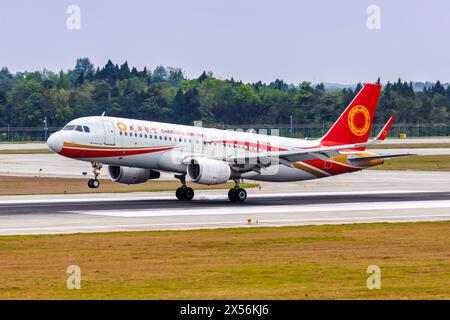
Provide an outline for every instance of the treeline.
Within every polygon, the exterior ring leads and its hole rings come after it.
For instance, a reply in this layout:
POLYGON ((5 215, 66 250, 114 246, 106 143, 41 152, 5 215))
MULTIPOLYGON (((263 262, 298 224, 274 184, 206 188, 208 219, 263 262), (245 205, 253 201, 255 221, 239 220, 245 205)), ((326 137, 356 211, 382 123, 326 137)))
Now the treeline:
MULTIPOLYGON (((186 124, 191 124, 195 120, 202 120, 204 125, 213 126, 256 124, 289 124, 291 115, 295 124, 318 124, 334 121, 361 88, 361 83, 354 89, 345 89, 334 91, 327 91, 322 83, 314 86, 307 82, 303 82, 297 85, 289 85, 279 79, 267 85, 261 82, 250 84, 232 80, 221 80, 205 72, 196 79, 186 79, 181 69, 158 66, 154 70, 130 68, 126 62, 121 65, 114 64, 110 61, 102 68, 95 68, 88 58, 77 59, 75 68, 66 72, 53 73, 49 70, 11 74, 6 67, 0 71, 0 126, 43 126, 44 117, 48 122, 48 126, 58 127, 77 117, 99 115, 106 111, 107 115, 186 124)), ((445 123, 450 121, 450 87, 445 88, 439 81, 419 92, 414 91, 412 83, 403 82, 399 79, 396 83, 388 83, 384 86, 375 121, 379 123, 385 122, 391 114, 397 114, 397 122, 412 123, 420 122, 437 123, 445 123)))

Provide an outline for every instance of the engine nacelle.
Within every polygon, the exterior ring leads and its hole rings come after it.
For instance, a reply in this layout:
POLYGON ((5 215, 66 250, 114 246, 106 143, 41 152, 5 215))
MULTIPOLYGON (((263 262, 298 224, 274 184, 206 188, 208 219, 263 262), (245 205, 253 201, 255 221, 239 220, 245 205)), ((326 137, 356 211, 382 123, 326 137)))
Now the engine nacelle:
POLYGON ((189 179, 193 182, 201 184, 211 185, 225 183, 230 179, 231 175, 231 171, 230 167, 226 162, 218 160, 203 158, 193 159, 187 166, 187 175, 189 179))
POLYGON ((108 166, 108 172, 110 177, 112 181, 119 183, 126 184, 136 184, 143 183, 150 179, 156 179, 160 177, 160 172, 148 169, 130 167, 116 166, 108 166))

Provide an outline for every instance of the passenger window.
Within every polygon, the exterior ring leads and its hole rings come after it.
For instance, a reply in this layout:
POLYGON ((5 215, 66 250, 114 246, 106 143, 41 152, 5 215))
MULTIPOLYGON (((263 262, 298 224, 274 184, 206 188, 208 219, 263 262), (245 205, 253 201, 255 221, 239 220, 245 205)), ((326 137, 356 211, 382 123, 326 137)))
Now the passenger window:
POLYGON ((159 136, 159 139, 162 140, 162 136, 159 136))
POLYGON ((87 126, 83 126, 84 132, 89 133, 90 133, 90 128, 87 126))
POLYGON ((136 132, 135 135, 136 138, 138 136, 136 132))
POLYGON ((164 140, 167 140, 167 138, 168 137, 164 136, 164 140))
POLYGON ((125 132, 124 135, 127 136, 127 132, 125 132))
POLYGON ((149 138, 152 139, 152 135, 149 135, 149 138))
POLYGON ((147 134, 145 134, 144 137, 147 138, 147 134))
POLYGON ((123 134, 121 130, 119 133, 122 137, 123 134))
POLYGON ((142 134, 138 135, 141 137, 139 138, 142 138, 142 134))
POLYGON ((77 125, 75 128, 76 131, 83 132, 82 126, 81 125, 77 125))

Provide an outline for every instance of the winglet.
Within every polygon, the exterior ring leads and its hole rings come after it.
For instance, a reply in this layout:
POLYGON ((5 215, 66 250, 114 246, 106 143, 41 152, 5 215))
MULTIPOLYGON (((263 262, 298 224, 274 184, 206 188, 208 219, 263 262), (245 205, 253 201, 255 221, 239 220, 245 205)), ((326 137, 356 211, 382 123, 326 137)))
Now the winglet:
POLYGON ((375 140, 380 141, 384 141, 386 138, 388 134, 392 124, 393 123, 395 119, 395 115, 394 114, 384 126, 376 137, 375 140))

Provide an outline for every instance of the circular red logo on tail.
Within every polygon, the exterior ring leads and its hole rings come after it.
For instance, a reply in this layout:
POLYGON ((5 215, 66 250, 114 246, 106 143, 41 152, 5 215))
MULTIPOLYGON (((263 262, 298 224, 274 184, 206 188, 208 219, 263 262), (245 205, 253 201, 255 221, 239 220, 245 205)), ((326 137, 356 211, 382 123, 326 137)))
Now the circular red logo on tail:
POLYGON ((371 123, 370 114, 366 107, 362 105, 355 105, 350 111, 348 115, 348 125, 350 130, 353 134, 357 136, 361 136, 365 135, 368 131, 371 123))

